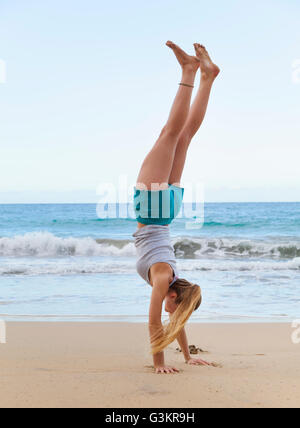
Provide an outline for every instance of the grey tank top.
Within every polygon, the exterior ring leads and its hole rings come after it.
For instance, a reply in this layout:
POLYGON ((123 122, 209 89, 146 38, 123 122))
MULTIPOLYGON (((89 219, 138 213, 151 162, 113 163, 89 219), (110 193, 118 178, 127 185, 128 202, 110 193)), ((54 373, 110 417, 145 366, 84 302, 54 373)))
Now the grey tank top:
POLYGON ((172 267, 174 274, 174 279, 170 286, 178 279, 178 275, 174 249, 171 243, 169 227, 160 225, 148 225, 138 230, 132 235, 135 239, 135 245, 137 253, 137 271, 142 278, 150 285, 149 275, 149 271, 152 265, 156 263, 167 263, 172 267))

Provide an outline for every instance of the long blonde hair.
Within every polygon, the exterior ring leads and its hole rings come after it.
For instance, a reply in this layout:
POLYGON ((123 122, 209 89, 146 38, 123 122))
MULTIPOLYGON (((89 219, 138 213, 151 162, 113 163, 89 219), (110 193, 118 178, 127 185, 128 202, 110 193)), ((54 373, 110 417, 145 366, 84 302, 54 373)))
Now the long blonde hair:
POLYGON ((163 328, 163 330, 159 330, 151 340, 151 353, 156 354, 160 352, 176 339, 179 334, 184 327, 189 318, 193 312, 198 309, 202 302, 201 288, 197 285, 189 282, 183 279, 179 279, 170 287, 170 291, 175 291, 177 295, 174 303, 178 305, 174 313, 170 315, 170 321, 163 328))

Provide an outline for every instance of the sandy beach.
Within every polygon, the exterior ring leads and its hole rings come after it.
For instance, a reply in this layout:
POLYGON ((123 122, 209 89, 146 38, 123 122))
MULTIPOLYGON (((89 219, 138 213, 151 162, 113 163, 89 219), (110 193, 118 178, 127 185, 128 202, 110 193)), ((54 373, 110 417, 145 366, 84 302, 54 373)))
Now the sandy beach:
POLYGON ((201 357, 219 363, 223 368, 211 368, 188 366, 183 362, 182 356, 176 349, 178 344, 174 343, 166 351, 166 360, 181 370, 177 375, 153 375, 151 356, 148 354, 147 325, 130 323, 7 323, 7 344, 0 346, 0 367, 1 377, 0 408, 47 407, 140 407, 184 407, 228 407, 232 408, 245 407, 300 407, 300 345, 293 344, 291 339, 292 329, 290 324, 189 324, 187 329, 191 344, 195 344, 207 352, 201 357))

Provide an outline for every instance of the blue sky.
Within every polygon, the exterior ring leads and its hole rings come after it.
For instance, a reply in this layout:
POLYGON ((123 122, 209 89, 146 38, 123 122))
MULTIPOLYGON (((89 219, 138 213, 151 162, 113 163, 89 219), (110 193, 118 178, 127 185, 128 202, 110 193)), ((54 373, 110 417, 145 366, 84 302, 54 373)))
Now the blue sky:
POLYGON ((154 142, 167 118, 180 76, 180 70, 170 51, 164 44, 169 38, 191 51, 195 41, 205 44, 222 71, 214 89, 205 124, 193 143, 189 155, 183 181, 204 183, 207 201, 271 201, 300 200, 300 84, 292 80, 292 63, 300 58, 300 4, 298 0, 211 1, 187 0, 117 1, 39 0, 0 0, 0 58, 7 63, 7 82, 0 85, 0 202, 74 202, 96 201, 96 187, 103 182, 117 183, 119 175, 127 175, 129 183, 134 181, 143 158, 154 142))

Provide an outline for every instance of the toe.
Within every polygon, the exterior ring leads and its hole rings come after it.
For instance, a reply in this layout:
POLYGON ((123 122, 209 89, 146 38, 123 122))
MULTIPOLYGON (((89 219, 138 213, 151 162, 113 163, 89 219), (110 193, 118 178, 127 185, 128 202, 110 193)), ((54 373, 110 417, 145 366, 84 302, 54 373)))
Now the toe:
POLYGON ((195 42, 194 46, 196 53, 198 53, 200 48, 200 45, 196 43, 195 42))
POLYGON ((175 44, 171 41, 167 41, 166 45, 171 48, 174 48, 175 46, 175 44))

